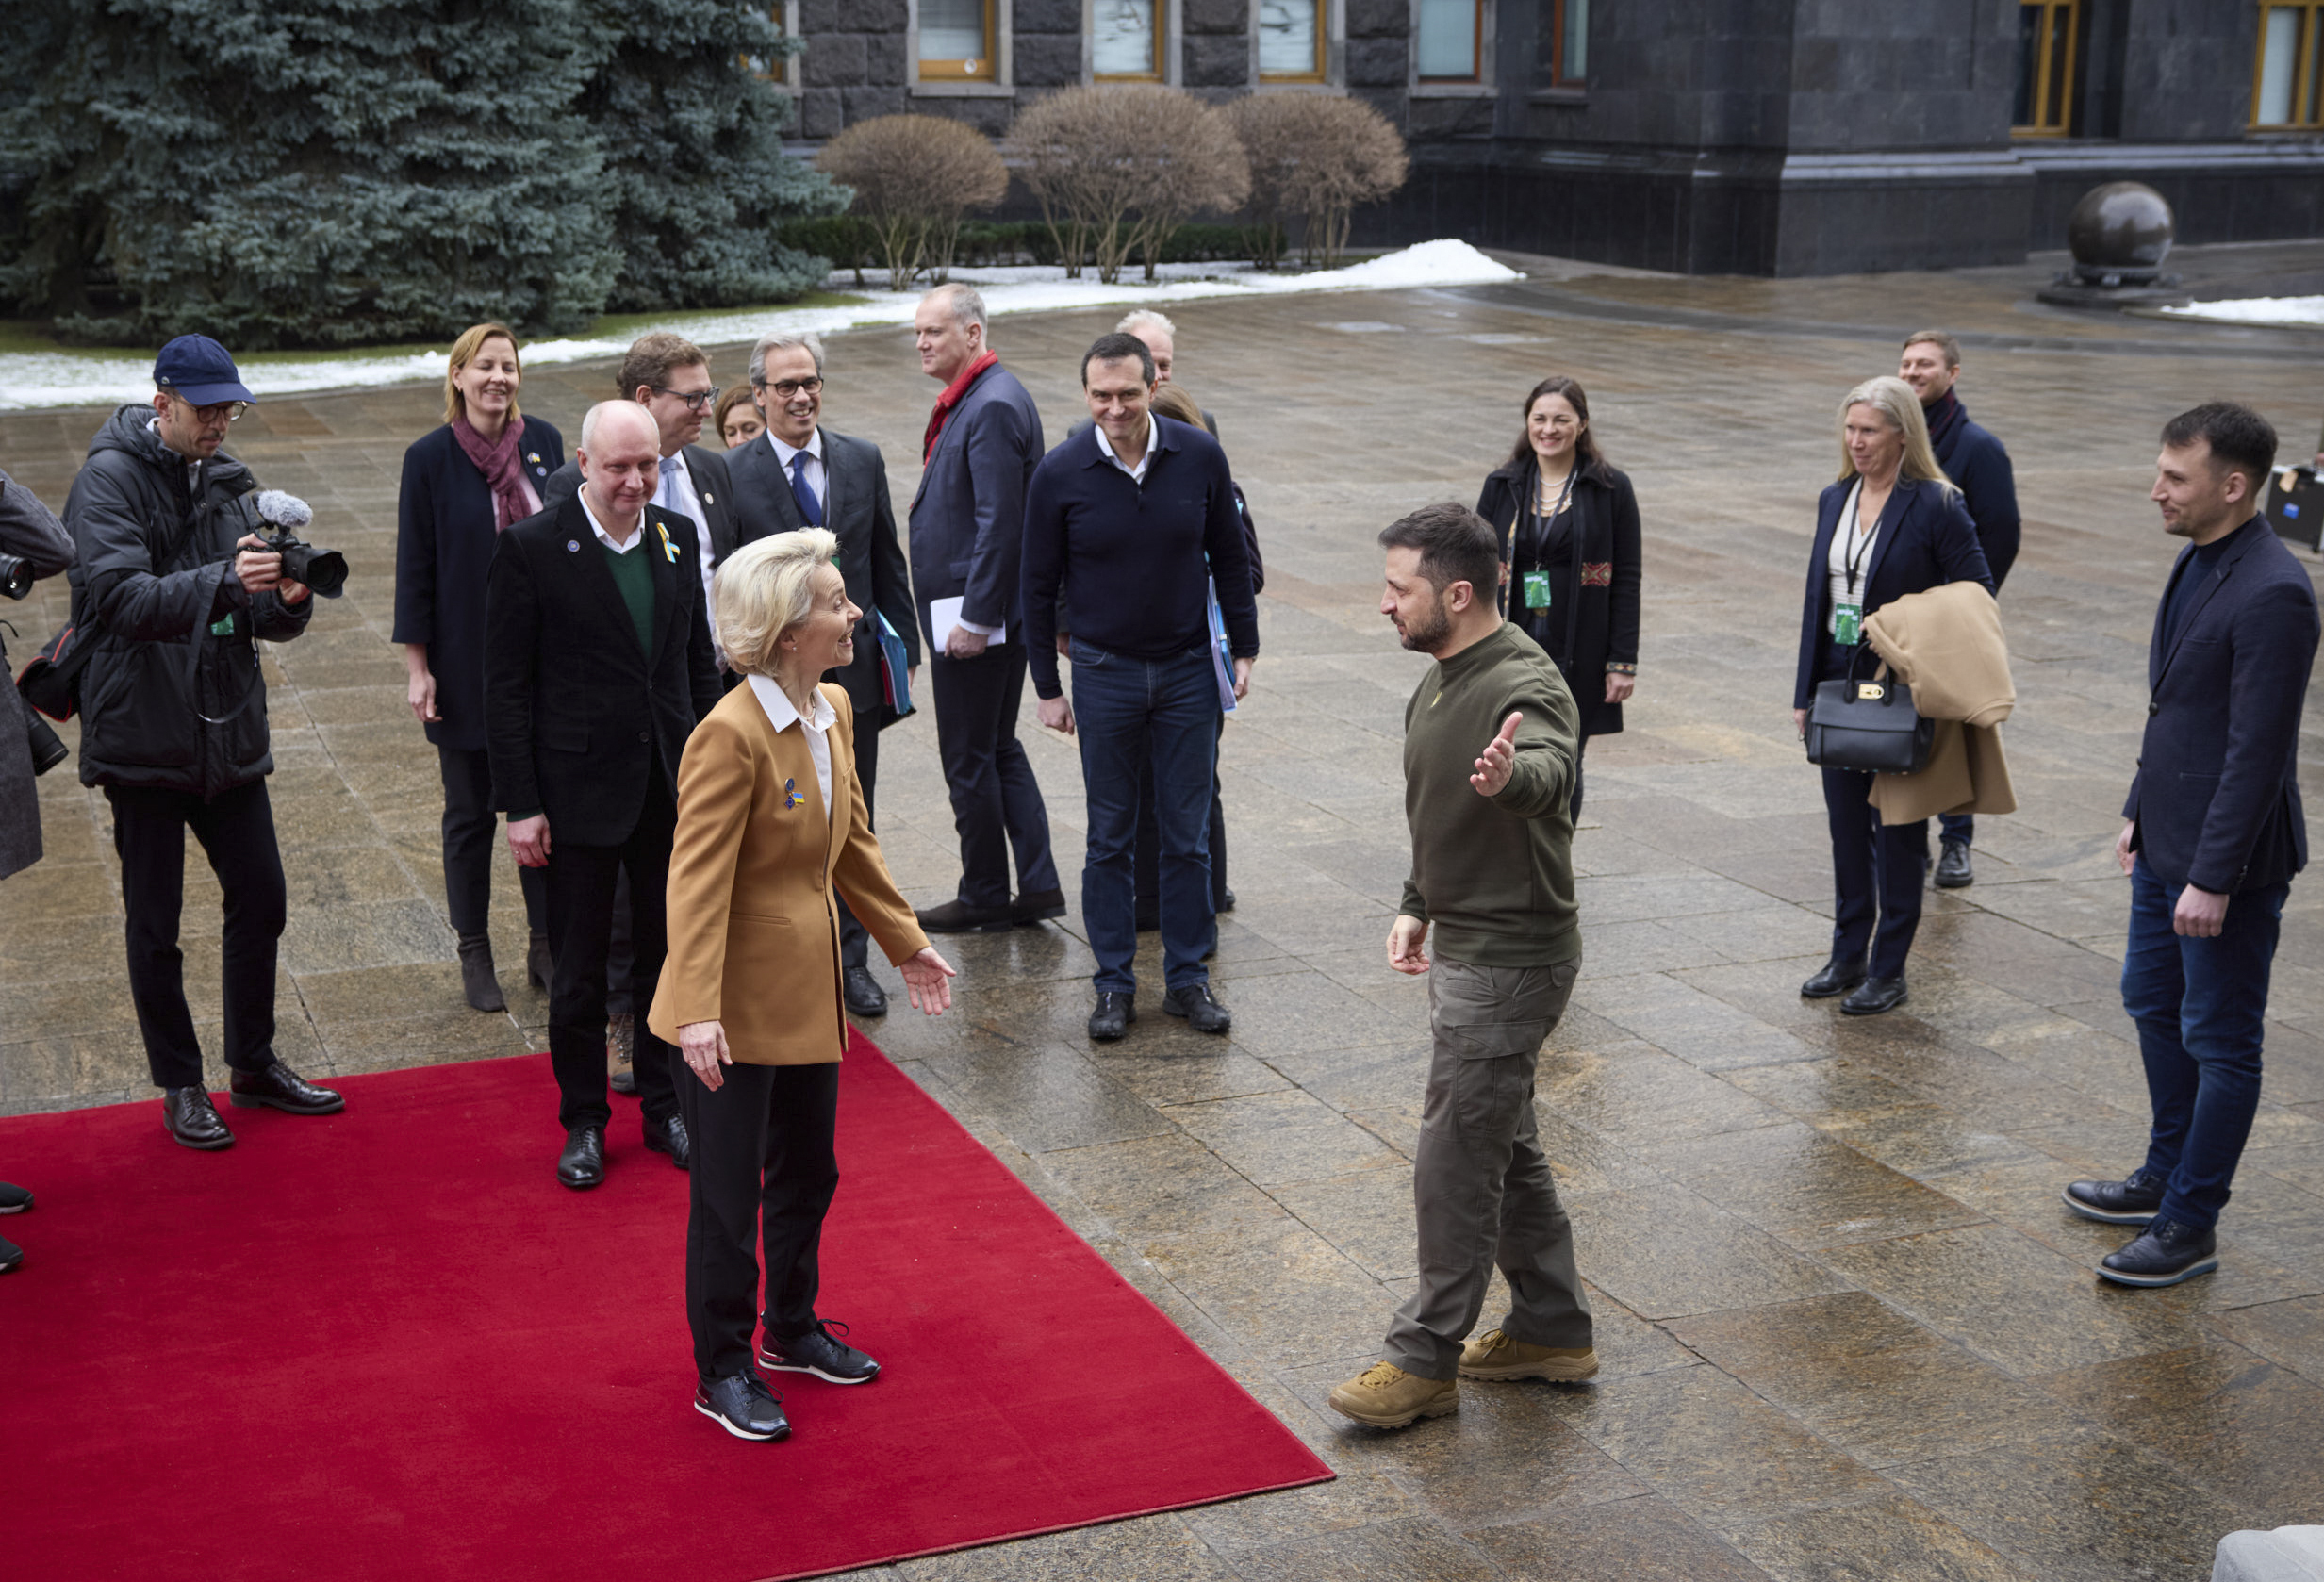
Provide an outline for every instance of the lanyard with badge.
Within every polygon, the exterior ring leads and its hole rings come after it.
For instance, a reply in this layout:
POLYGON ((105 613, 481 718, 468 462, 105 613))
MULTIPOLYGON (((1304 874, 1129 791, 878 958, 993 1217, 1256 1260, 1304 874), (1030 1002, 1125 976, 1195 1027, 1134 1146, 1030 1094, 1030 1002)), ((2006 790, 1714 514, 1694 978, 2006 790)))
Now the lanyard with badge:
POLYGON ((1841 646, 1854 646, 1861 641, 1863 614, 1862 601, 1856 591, 1858 580, 1880 526, 1876 519, 1870 533, 1865 532, 1860 519, 1860 485, 1850 493, 1850 528, 1846 543, 1843 573, 1846 597, 1836 602, 1834 613, 1834 641, 1841 646))
MULTIPOLYGON (((1522 597, 1527 610, 1544 611, 1552 606, 1551 580, 1545 561, 1522 574, 1522 597)), ((1566 511, 1574 480, 1574 470, 1569 470, 1556 504, 1547 514, 1541 514, 1539 508, 1540 492, 1537 481, 1532 504, 1538 528, 1537 555, 1546 557, 1550 524, 1566 511)))

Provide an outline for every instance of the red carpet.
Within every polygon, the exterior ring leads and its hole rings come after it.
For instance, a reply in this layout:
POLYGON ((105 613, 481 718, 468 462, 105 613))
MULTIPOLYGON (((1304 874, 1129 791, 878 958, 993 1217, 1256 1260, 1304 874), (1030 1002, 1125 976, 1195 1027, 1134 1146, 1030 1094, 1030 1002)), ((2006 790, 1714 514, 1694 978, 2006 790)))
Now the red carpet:
POLYGON ((40 1206, 4 1228, 30 1250, 25 1267, 0 1279, 0 1462, 8 1578, 684 1578, 695 1582, 803 1576, 1327 1479, 1327 1468, 1079 1239, 923 1092, 859 1037, 841 1083, 841 1189, 826 1229, 822 1310, 884 1363, 882 1378, 855 1389, 771 1375, 796 1426, 787 1443, 742 1442, 696 1413, 683 1291, 685 1178, 640 1145, 635 1102, 618 1100, 606 1184, 584 1195, 555 1184, 554 1085, 544 1055, 345 1079, 348 1111, 323 1120, 225 1110, 239 1145, 203 1156, 168 1141, 155 1102, 0 1121, 0 1176, 33 1188, 40 1206))

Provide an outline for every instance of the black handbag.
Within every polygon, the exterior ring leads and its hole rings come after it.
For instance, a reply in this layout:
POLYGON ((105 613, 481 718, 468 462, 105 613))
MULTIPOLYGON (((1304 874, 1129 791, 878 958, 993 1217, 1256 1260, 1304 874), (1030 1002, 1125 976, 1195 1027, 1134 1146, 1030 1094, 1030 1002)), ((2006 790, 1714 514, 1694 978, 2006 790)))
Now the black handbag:
POLYGON ((1805 733, 1807 761, 1820 766, 1871 773, 1911 774, 1925 767, 1932 749, 1936 721, 1919 717, 1908 685, 1890 680, 1885 661, 1878 665, 1869 681, 1857 678, 1857 665, 1872 645, 1858 644, 1845 677, 1818 684, 1811 701, 1805 733))

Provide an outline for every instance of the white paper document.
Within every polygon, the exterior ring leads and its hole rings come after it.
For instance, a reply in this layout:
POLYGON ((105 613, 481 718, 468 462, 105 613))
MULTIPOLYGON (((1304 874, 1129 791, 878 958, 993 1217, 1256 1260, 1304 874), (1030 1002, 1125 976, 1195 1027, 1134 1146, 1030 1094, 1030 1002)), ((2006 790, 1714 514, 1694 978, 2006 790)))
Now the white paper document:
MULTIPOLYGON (((932 600, 930 606, 933 651, 940 654, 945 651, 950 633, 961 621, 964 600, 964 595, 932 600)), ((1005 643, 1008 639, 1005 623, 1001 634, 990 639, 992 643, 1005 643)))

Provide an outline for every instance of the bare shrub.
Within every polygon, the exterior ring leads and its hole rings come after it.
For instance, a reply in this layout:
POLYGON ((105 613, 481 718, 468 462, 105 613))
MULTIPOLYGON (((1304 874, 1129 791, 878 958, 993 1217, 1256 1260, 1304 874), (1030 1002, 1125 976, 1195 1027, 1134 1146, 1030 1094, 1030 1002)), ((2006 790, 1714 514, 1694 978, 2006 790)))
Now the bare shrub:
POLYGON ((1251 173, 1250 204, 1261 236, 1260 262, 1272 268, 1285 250, 1285 223, 1294 216, 1304 219, 1302 255, 1309 265, 1332 266, 1343 253, 1354 208, 1393 193, 1407 179, 1409 161, 1402 136, 1376 107, 1353 98, 1300 93, 1249 95, 1233 103, 1228 110, 1247 157, 1251 173))
POLYGON ((849 126, 824 146, 816 162, 827 173, 855 190, 852 212, 870 225, 889 275, 890 289, 901 291, 926 267, 939 284, 948 277, 961 223, 969 211, 992 207, 1005 195, 1009 176, 999 153, 982 134, 960 122, 938 116, 901 114, 873 118, 849 126))
POLYGON ((1044 98, 1018 116, 1010 140, 1071 278, 1080 276, 1085 257, 1095 257, 1101 282, 1113 284, 1129 256, 1140 255, 1148 280, 1170 236, 1196 213, 1235 211, 1249 194, 1249 169, 1242 145, 1226 113, 1180 91, 1153 84, 1071 88, 1044 98))

